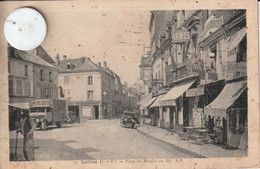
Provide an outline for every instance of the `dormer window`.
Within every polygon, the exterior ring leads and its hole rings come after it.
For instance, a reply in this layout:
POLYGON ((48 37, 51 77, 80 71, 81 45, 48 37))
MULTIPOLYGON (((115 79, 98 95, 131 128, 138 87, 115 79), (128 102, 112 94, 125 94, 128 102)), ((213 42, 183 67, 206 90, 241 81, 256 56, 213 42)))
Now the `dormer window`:
POLYGON ((71 63, 67 63, 67 70, 71 70, 71 63))

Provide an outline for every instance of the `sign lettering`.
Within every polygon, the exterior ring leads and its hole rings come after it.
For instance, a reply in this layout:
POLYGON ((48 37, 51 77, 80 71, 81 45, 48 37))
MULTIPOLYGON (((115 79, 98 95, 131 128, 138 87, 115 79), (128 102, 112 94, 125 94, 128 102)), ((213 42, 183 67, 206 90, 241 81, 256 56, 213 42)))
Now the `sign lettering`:
POLYGON ((189 41, 190 41, 191 38, 190 33, 190 32, 186 30, 180 30, 174 33, 173 34, 173 43, 183 43, 189 41))

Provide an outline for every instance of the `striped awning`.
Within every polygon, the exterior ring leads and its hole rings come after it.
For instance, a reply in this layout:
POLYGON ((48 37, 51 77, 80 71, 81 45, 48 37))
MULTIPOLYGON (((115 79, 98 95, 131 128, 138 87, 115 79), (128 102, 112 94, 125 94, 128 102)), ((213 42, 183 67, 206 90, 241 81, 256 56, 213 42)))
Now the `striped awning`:
POLYGON ((243 28, 237 32, 233 35, 231 36, 228 42, 228 49, 229 51, 232 50, 238 46, 238 45, 244 37, 246 34, 246 28, 243 28))
POLYGON ((209 115, 214 116, 224 117, 227 109, 235 102, 247 87, 247 81, 245 80, 236 82, 228 83, 227 83, 224 88, 214 101, 205 107, 204 108, 205 114, 209 115))
POLYGON ((174 87, 166 94, 165 95, 160 101, 161 102, 161 106, 174 106, 176 105, 175 100, 179 97, 191 87, 191 85, 197 80, 193 80, 191 81, 174 86, 174 87), (170 103, 171 105, 168 104, 170 103), (170 101, 172 102, 169 102, 170 101))

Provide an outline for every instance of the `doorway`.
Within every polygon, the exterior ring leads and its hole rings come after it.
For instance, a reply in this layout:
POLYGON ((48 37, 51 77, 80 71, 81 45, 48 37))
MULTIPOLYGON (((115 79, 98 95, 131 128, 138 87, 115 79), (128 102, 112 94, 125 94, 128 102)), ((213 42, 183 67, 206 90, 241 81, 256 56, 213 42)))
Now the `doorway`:
POLYGON ((170 120, 170 124, 169 128, 172 129, 174 128, 174 107, 169 107, 169 114, 170 118, 169 116, 170 120))
POLYGON ((99 119, 99 107, 100 106, 96 105, 94 107, 94 116, 95 118, 93 119, 99 119))

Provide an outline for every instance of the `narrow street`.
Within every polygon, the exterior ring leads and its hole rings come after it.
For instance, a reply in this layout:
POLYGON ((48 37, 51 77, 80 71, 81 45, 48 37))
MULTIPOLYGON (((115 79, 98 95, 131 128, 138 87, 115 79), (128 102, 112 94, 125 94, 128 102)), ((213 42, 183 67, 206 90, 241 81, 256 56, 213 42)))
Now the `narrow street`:
MULTIPOLYGON (((136 130, 120 127, 120 119, 113 119, 107 120, 92 120, 78 124, 66 124, 63 129, 54 127, 44 131, 37 130, 34 135, 35 141, 35 161, 48 160, 65 160, 110 159, 134 159, 157 158, 194 158, 195 156, 183 153, 162 142, 149 137, 146 137, 136 130)), ((23 142, 21 138, 19 142, 23 142)))

